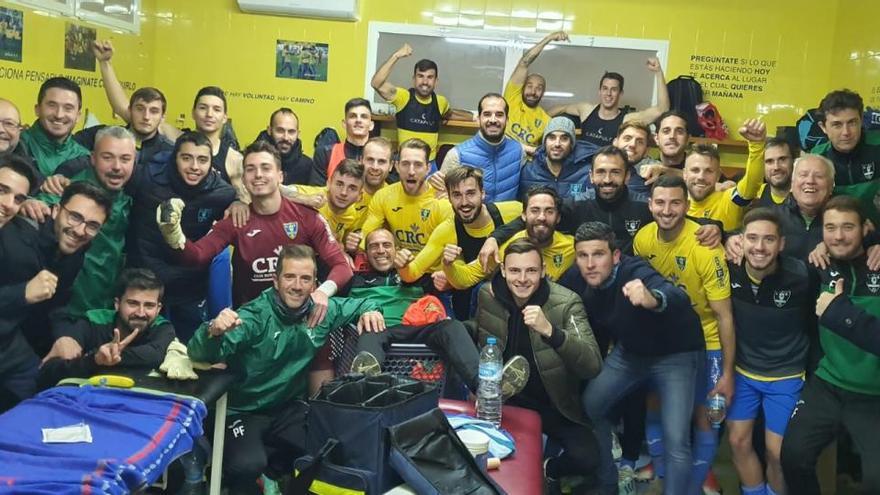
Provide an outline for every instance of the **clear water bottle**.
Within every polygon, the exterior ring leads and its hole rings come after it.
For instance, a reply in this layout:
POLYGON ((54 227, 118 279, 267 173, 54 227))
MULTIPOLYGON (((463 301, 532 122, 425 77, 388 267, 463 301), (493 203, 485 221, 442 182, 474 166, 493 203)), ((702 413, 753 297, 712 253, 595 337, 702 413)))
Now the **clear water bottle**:
POLYGON ((479 365, 479 379, 476 404, 476 418, 493 423, 496 427, 500 426, 502 411, 501 387, 502 365, 502 356, 495 337, 488 337, 487 344, 481 349, 479 365))
POLYGON ((726 417, 726 400, 724 396, 720 394, 716 394, 710 397, 708 408, 707 415, 712 427, 716 429, 720 428, 726 417))

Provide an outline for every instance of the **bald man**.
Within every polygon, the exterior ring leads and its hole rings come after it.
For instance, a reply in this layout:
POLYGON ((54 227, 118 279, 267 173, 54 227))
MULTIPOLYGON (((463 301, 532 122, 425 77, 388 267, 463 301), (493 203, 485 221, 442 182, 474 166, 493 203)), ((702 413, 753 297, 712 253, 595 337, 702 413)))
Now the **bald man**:
POLYGON ((19 110, 11 101, 0 98, 0 152, 12 152, 23 155, 26 154, 23 149, 19 144, 21 129, 21 118, 19 110))

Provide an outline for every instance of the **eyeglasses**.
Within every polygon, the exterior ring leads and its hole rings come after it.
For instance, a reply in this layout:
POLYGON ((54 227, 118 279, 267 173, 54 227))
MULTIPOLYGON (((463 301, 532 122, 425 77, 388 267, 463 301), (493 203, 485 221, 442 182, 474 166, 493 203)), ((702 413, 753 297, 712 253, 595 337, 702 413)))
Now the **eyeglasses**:
POLYGON ((20 123, 10 119, 0 120, 0 127, 2 127, 6 130, 11 132, 14 131, 21 131, 21 125, 20 123))
POLYGON ((85 231, 89 236, 96 236, 102 227, 102 223, 95 221, 86 221, 82 215, 61 205, 61 209, 67 212, 67 222, 68 226, 75 228, 82 224, 85 224, 85 231))

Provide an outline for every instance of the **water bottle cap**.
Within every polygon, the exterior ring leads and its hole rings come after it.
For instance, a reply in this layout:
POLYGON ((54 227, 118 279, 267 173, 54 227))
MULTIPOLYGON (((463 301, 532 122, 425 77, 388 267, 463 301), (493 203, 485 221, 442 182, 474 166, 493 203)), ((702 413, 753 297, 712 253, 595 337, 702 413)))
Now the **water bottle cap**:
POLYGON ((487 340, 487 344, 492 345, 496 344, 497 342, 497 341, 496 337, 488 337, 487 340))

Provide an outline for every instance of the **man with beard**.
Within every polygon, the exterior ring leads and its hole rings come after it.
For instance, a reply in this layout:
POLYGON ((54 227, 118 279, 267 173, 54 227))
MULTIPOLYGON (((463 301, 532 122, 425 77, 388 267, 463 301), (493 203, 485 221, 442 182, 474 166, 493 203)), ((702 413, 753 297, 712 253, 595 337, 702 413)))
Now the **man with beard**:
POLYGON ((546 79, 538 73, 528 73, 528 68, 535 60, 549 43, 554 42, 569 41, 568 35, 562 31, 557 31, 546 36, 539 42, 526 51, 518 63, 504 89, 504 97, 509 105, 509 116, 506 134, 522 144, 527 153, 531 155, 540 144, 545 133, 544 128, 550 119, 546 111, 539 105, 546 88, 546 79))
MULTIPOLYGON (((91 160, 92 166, 71 177, 71 183, 86 182, 99 187, 112 198, 113 205, 106 222, 100 229, 86 252, 83 267, 74 284, 72 296, 65 312, 72 317, 80 317, 90 310, 113 307, 114 285, 123 264, 125 238, 129 223, 129 215, 132 201, 130 196, 124 192, 124 188, 132 176, 136 155, 135 137, 127 129, 116 126, 108 126, 97 133, 91 160)), ((59 204, 60 196, 41 192, 36 198, 26 201, 22 206, 22 213, 32 219, 42 223, 51 216, 50 205, 59 204)))
POLYGON ((151 369, 159 366, 164 359, 167 347, 175 337, 174 329, 170 323, 159 315, 162 305, 163 285, 156 275, 145 269, 126 269, 120 273, 114 305, 116 310, 104 309, 89 311, 82 317, 59 326, 55 332, 59 339, 69 339, 81 349, 81 355, 71 358, 53 357, 44 362, 40 372, 40 388, 52 387, 61 379, 68 377, 88 377, 101 373, 102 369, 117 367, 151 369))
POLYGON ((750 118, 738 131, 749 143, 749 152, 744 175, 734 188, 722 191, 715 190, 721 175, 720 156, 715 145, 699 144, 695 145, 686 160, 683 177, 688 189, 690 206, 687 214, 696 218, 707 218, 720 221, 727 232, 734 231, 740 227, 742 217, 750 203, 756 197, 764 176, 763 164, 766 127, 764 123, 750 118))
POLYGON ((21 155, 26 155, 25 151, 20 144, 20 137, 22 130, 20 113, 17 107, 10 101, 0 97, 0 153, 5 152, 9 152, 21 155))
MULTIPOLYGON (((433 189, 429 187, 426 181, 429 168, 428 159, 430 155, 430 147, 424 141, 414 138, 401 143, 399 151, 399 160, 396 167, 401 179, 399 183, 392 184, 381 189, 373 196, 368 209, 368 214, 361 231, 364 237, 374 230, 384 226, 393 233, 401 250, 407 250, 411 256, 415 256, 425 247, 432 232, 445 220, 452 217, 452 208, 447 200, 437 198, 433 189)), ((432 271, 439 269, 439 266, 432 267, 432 271)))
POLYGON ((624 89, 624 79, 621 74, 614 72, 605 72, 600 80, 598 94, 600 103, 581 102, 558 106, 550 109, 548 113, 552 116, 556 116, 565 113, 578 116, 581 123, 581 139, 599 146, 610 145, 621 124, 630 120, 638 120, 644 122, 652 122, 662 113, 669 109, 669 98, 665 78, 659 60, 654 56, 647 58, 646 65, 647 69, 655 74, 655 84, 657 88, 656 100, 657 104, 641 111, 628 113, 619 107, 620 99, 624 89))
POLYGON ((365 145, 370 138, 370 134, 374 126, 370 102, 362 98, 354 98, 347 101, 344 108, 344 114, 343 125, 345 129, 345 138, 343 142, 315 149, 312 172, 308 184, 316 186, 324 186, 338 164, 345 159, 360 160, 364 152, 365 145))
MULTIPOLYGON (((702 328, 685 292, 657 272, 643 259, 620 253, 613 230, 604 223, 591 221, 580 225, 575 237, 576 262, 559 283, 580 295, 602 354, 607 352, 609 340, 616 342, 598 376, 590 382, 582 396, 585 411, 592 421, 600 449, 600 484, 604 493, 617 494, 619 484, 632 486, 634 462, 626 448, 632 437, 643 439, 644 419, 639 423, 627 422, 634 412, 644 416, 644 394, 639 392, 648 381, 653 382, 662 396, 663 432, 667 448, 664 454, 666 469, 666 494, 685 494, 692 463, 689 431, 697 370, 703 363, 705 350, 702 328), (622 414, 624 424, 623 456, 618 477, 612 455, 612 428, 622 414), (640 398, 640 402, 633 402, 633 397, 640 398)), ((638 458, 639 443, 634 458, 638 458)))
POLYGON ((488 93, 481 98, 478 104, 479 131, 475 136, 457 145, 447 153, 441 168, 441 172, 431 179, 436 190, 443 190, 442 181, 445 173, 455 167, 462 165, 469 165, 483 170, 486 199, 489 202, 517 200, 521 168, 527 156, 519 142, 505 135, 507 120, 508 104, 500 94, 488 93))
POLYGON ((281 159, 275 147, 264 141, 258 141, 248 146, 245 151, 244 182, 253 201, 249 207, 251 214, 247 223, 241 228, 234 227, 232 218, 226 218, 216 223, 210 231, 197 241, 188 240, 181 227, 181 213, 186 205, 182 200, 172 199, 169 218, 162 219, 161 208, 156 211, 158 225, 167 244, 177 252, 179 262, 193 266, 206 267, 214 257, 228 246, 233 246, 232 264, 233 278, 233 305, 237 307, 257 297, 273 282, 280 250, 287 244, 307 244, 317 251, 322 262, 330 268, 326 279, 311 295, 313 305, 308 321, 310 327, 316 326, 324 319, 328 306, 328 299, 350 280, 352 271, 337 243, 330 233, 327 223, 317 212, 282 197, 280 189, 281 177, 281 159))
POLYGON ((822 292, 840 292, 836 299, 849 299, 849 310, 823 316, 819 326, 819 337, 824 354, 814 374, 807 380, 790 420, 782 443, 781 464, 790 494, 819 495, 820 489, 816 472, 817 459, 826 446, 835 440, 842 427, 848 432, 861 458, 862 488, 864 493, 880 493, 880 471, 876 467, 876 460, 880 454, 880 436, 876 427, 880 402, 880 357, 859 348, 829 328, 853 327, 859 323, 861 314, 880 315, 878 294, 880 274, 867 266, 866 256, 862 246, 866 220, 858 200, 852 197, 840 196, 830 199, 821 216, 824 243, 828 246, 832 261, 829 266, 819 271, 822 292))
POLYGON ((459 274, 479 269, 479 265, 471 265, 476 260, 480 247, 491 232, 522 214, 522 205, 518 202, 486 203, 481 170, 468 166, 453 168, 445 177, 447 195, 455 216, 445 220, 432 232, 425 247, 412 260, 407 249, 399 250, 400 257, 407 262, 398 268, 399 277, 406 282, 415 282, 442 260, 442 270, 453 289, 452 296, 453 311, 461 319, 466 319, 470 314, 472 285, 467 285, 459 274))
MULTIPOLYGON (((230 370, 242 378, 230 387, 224 460, 224 485, 234 494, 279 493, 275 480, 290 473, 290 467, 295 459, 305 454, 305 427, 308 369, 316 354, 324 345, 330 332, 355 321, 360 331, 375 332, 386 327, 376 302, 336 297, 329 299, 326 316, 320 324, 310 323, 317 283, 317 263, 314 252, 308 245, 286 243, 277 253, 278 267, 271 284, 254 299, 234 311, 228 308, 198 329, 188 346, 189 357, 196 361, 225 362, 230 370), (265 492, 261 492, 255 481, 262 475, 265 492)), ((253 190, 256 205, 260 200, 260 191, 253 190)), ((246 163, 251 155, 246 149, 246 163)))
POLYGON ((160 164, 140 165, 126 188, 133 199, 130 226, 127 239, 127 266, 146 268, 156 274, 164 286, 163 314, 171 320, 179 338, 184 343, 189 340, 195 330, 206 318, 206 299, 208 291, 208 270, 202 267, 185 266, 177 263, 177 255, 164 241, 156 220, 156 209, 162 202, 178 197, 185 202, 181 223, 184 234, 193 241, 202 238, 223 215, 225 210, 235 198, 235 192, 211 166, 211 145, 209 139, 199 133, 186 131, 176 140, 173 156, 168 162, 160 164))
POLYGON ((756 199, 752 202, 752 206, 763 207, 770 207, 783 204, 788 196, 791 189, 792 171, 792 166, 794 155, 791 143, 784 138, 774 137, 766 141, 764 155, 765 183, 761 185, 756 199))
POLYGON ((659 163, 643 164, 638 173, 645 179, 646 185, 650 185, 658 176, 668 174, 681 175, 686 156, 686 150, 690 137, 687 126, 687 120, 685 116, 676 110, 667 110, 658 117, 655 123, 655 129, 654 140, 658 147, 660 153, 659 158, 659 163))
POLYGON ((539 147, 532 157, 521 170, 519 190, 521 196, 533 186, 544 185, 556 189, 562 199, 582 199, 589 195, 589 186, 590 162, 595 150, 589 146, 577 145, 574 124, 567 117, 554 117, 545 127, 543 139, 543 146, 539 147))
POLYGON ((89 154, 88 150, 72 138, 71 134, 80 116, 82 105, 81 89, 78 84, 65 77, 53 77, 46 80, 41 84, 35 109, 38 121, 20 134, 20 142, 28 156, 34 160, 40 173, 45 177, 53 175, 60 164, 68 160, 89 154))
POLYGON ((257 140, 265 140, 274 145, 281 155, 282 161, 282 169, 284 176, 284 184, 308 184, 313 166, 312 159, 303 153, 301 140, 299 136, 299 118, 293 110, 285 106, 274 111, 271 115, 268 127, 258 135, 257 140))
POLYGON ((780 451, 787 424, 800 394, 806 369, 810 335, 814 334, 815 322, 814 310, 816 289, 813 279, 804 262, 781 254, 785 242, 779 217, 771 208, 757 208, 746 214, 743 220, 744 258, 741 264, 728 263, 730 274, 737 349, 736 357, 735 400, 728 408, 727 421, 731 450, 744 495, 758 495, 786 493, 780 461, 780 451), (759 410, 763 411, 766 474, 752 444, 754 426, 759 410))
POLYGON ((427 143, 431 149, 430 162, 434 160, 438 143, 439 132, 442 120, 448 119, 472 121, 474 115, 470 112, 451 109, 448 101, 444 96, 434 93, 438 78, 438 67, 434 61, 426 59, 419 60, 414 67, 411 88, 406 89, 398 87, 388 81, 394 66, 398 60, 412 55, 412 47, 406 43, 389 57, 389 58, 376 72, 371 81, 371 86, 387 101, 395 105, 398 142, 403 142, 416 137, 427 143))
MULTIPOLYGON (((700 224, 685 217, 688 207, 688 189, 681 177, 663 176, 653 184, 649 207, 655 221, 638 231, 633 244, 635 254, 646 259, 653 268, 687 293, 700 319, 706 344, 706 370, 700 370, 695 398, 694 425, 694 461, 688 493, 693 494, 701 493, 703 481, 715 457, 720 434, 710 426, 706 413, 709 398, 718 393, 731 405, 734 392, 735 335, 730 296, 730 281, 723 250, 719 247, 709 248, 699 245, 694 235, 700 224)), ((657 404, 649 402, 646 435, 655 470, 660 477, 664 476, 662 431, 657 404)))
POLYGON ((828 142, 814 148, 811 152, 822 155, 830 159, 836 168, 834 195, 848 195, 858 198, 864 206, 866 216, 876 225, 880 225, 880 214, 875 204, 875 197, 880 189, 880 132, 862 130, 863 101, 860 94, 844 89, 830 92, 823 99, 818 107, 822 117, 818 124, 828 137, 828 142))
MULTIPOLYGON (((529 377, 523 390, 507 403, 533 410, 541 416, 542 433, 563 446, 562 455, 550 456, 544 463, 544 474, 551 486, 551 493, 560 493, 557 480, 564 476, 577 475, 592 479, 598 464, 599 456, 595 438, 578 399, 584 381, 598 375, 602 365, 602 359, 580 297, 567 289, 545 278, 546 256, 542 256, 541 249, 528 239, 518 239, 510 245, 504 256, 500 271, 479 290, 476 317, 469 323, 478 329, 478 344, 484 344, 488 337, 496 337, 504 359, 509 360, 515 355, 523 356, 529 363, 529 377)), ((544 192, 536 197, 549 195, 544 192)))
POLYGON ((630 120, 621 125, 613 142, 614 146, 622 149, 626 152, 629 171, 629 177, 627 184, 629 191, 635 195, 647 197, 651 190, 640 173, 646 165, 659 164, 657 160, 647 154, 650 137, 650 128, 640 121, 630 120))

